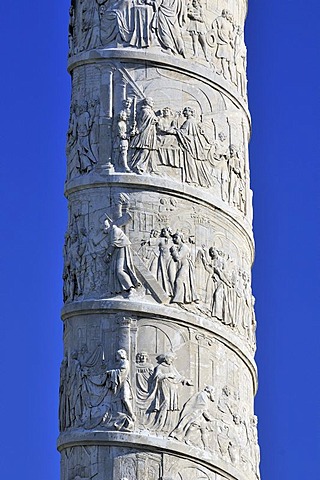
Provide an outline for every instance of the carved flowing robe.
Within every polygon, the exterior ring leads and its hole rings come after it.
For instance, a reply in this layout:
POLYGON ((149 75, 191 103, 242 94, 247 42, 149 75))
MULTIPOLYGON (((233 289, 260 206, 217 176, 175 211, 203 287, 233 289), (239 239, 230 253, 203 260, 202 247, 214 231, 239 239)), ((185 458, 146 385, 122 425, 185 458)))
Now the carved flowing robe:
POLYGON ((212 186, 212 179, 209 171, 210 167, 207 157, 207 153, 205 148, 207 143, 201 132, 195 117, 188 117, 177 132, 178 140, 183 150, 185 182, 191 183, 206 187, 212 186))
POLYGON ((152 24, 153 29, 155 30, 159 41, 162 47, 171 51, 174 53, 178 53, 184 55, 184 44, 181 33, 181 28, 185 22, 186 14, 186 8, 183 0, 155 0, 155 12, 152 24))
POLYGON ((174 282, 177 268, 170 253, 170 249, 171 241, 169 244, 169 239, 164 237, 160 237, 159 244, 159 254, 157 268, 156 277, 165 292, 171 297, 173 293, 174 282))
POLYGON ((164 429, 168 431, 172 430, 175 415, 170 415, 179 411, 178 385, 184 382, 184 378, 177 370, 174 365, 161 362, 155 369, 153 379, 153 389, 149 397, 149 406, 147 411, 150 415, 150 419, 148 426, 154 430, 160 430, 164 429))
POLYGON ((128 377, 129 373, 129 364, 128 360, 122 360, 117 368, 105 372, 97 375, 88 375, 84 377, 84 396, 87 407, 87 416, 85 424, 85 428, 93 428, 102 422, 107 425, 112 423, 116 425, 120 418, 121 422, 131 420, 131 412, 128 411, 127 405, 129 405, 133 397, 132 388, 128 377))
POLYGON ((101 25, 101 42, 103 47, 118 39, 124 42, 128 42, 130 38, 130 4, 128 0, 97 0, 100 5, 101 25))
POLYGON ((158 119, 150 105, 144 105, 141 109, 138 119, 137 126, 139 132, 133 139, 130 146, 136 150, 131 161, 131 168, 138 173, 151 173, 157 171, 158 154, 157 149, 157 137, 156 126, 158 122, 158 119))
POLYGON ((115 294, 127 291, 140 285, 135 273, 130 246, 131 243, 123 231, 117 225, 111 225, 108 232, 109 237, 108 246, 109 244, 108 251, 111 256, 108 266, 108 284, 111 293, 115 294))
POLYGON ((196 290, 194 274, 194 269, 190 255, 190 249, 186 244, 182 243, 173 250, 173 258, 177 263, 177 271, 174 284, 173 296, 171 302, 176 303, 186 304, 194 302, 198 300, 198 296, 196 290))
POLYGON ((181 412, 179 422, 177 426, 170 435, 172 437, 177 439, 181 441, 185 440, 185 439, 191 426, 196 426, 200 429, 205 428, 205 424, 210 421, 211 421, 211 417, 208 411, 208 402, 209 398, 207 392, 202 391, 195 394, 188 400, 184 406, 183 410, 181 412))

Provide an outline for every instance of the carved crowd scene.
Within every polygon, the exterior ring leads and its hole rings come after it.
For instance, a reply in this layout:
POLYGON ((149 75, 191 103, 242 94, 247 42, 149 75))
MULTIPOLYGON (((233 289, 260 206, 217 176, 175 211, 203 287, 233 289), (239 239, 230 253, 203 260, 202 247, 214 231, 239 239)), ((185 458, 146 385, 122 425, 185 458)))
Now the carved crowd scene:
POLYGON ((91 172, 106 173, 125 173, 142 176, 155 176, 161 180, 170 180, 206 191, 244 216, 251 217, 251 198, 248 153, 248 119, 224 94, 196 79, 191 79, 186 75, 150 67, 146 70, 124 63, 116 62, 112 65, 96 67, 78 67, 73 74, 74 85, 67 139, 68 180, 83 176, 91 172), (101 81, 106 83, 100 88, 101 81))
POLYGON ((69 36, 69 57, 86 51, 99 48, 108 49, 121 48, 152 52, 161 55, 169 55, 187 60, 191 58, 194 62, 202 64, 230 83, 232 87, 236 88, 241 97, 246 97, 246 62, 247 54, 244 39, 243 25, 246 8, 246 1, 234 2, 223 0, 208 2, 200 0, 81 0, 73 1, 70 9, 69 36))
POLYGON ((109 315, 102 318, 96 315, 88 326, 84 318, 74 321, 66 320, 65 337, 76 349, 67 351, 61 365, 60 408, 60 431, 81 430, 135 432, 145 436, 150 442, 153 437, 199 449, 230 463, 254 478, 258 478, 259 450, 257 439, 257 418, 252 412, 252 391, 248 390, 250 372, 236 354, 230 352, 227 359, 222 344, 212 336, 203 334, 196 330, 180 326, 178 330, 167 321, 109 315), (116 332, 119 327, 124 330, 120 336, 116 332), (125 344, 127 349, 116 347, 125 344))
POLYGON ((250 273, 251 258, 244 239, 237 231, 231 236, 223 221, 213 218, 210 209, 198 206, 187 200, 178 202, 175 198, 155 193, 134 193, 128 194, 114 188, 111 202, 106 206, 105 194, 92 193, 78 196, 71 204, 69 229, 65 236, 63 277, 64 283, 63 297, 66 303, 94 299, 118 298, 142 300, 184 310, 194 314, 208 317, 236 333, 254 352, 256 323, 250 273))
POLYGON ((64 242, 63 290, 64 354, 60 369, 59 448, 61 455, 61 480, 259 480, 259 451, 254 401, 257 385, 257 374, 253 358, 256 347, 256 322, 251 284, 251 271, 254 255, 248 142, 250 135, 250 116, 247 109, 246 54, 243 30, 247 7, 247 0, 71 0, 69 29, 69 69, 72 81, 71 104, 66 146, 67 166, 65 192, 68 202, 68 222, 64 242))

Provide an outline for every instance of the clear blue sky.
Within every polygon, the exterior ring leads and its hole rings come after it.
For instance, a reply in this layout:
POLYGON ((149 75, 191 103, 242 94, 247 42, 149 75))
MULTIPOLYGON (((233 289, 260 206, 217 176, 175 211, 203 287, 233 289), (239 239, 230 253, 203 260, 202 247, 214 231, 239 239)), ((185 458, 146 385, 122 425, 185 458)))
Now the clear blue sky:
MULTIPOLYGON (((320 353, 319 303, 320 267, 319 233, 320 168, 319 115, 320 73, 320 3, 315 0, 249 0, 250 7, 246 30, 249 58, 249 97, 253 123, 253 135, 251 145, 251 165, 257 251, 254 269, 254 292, 257 299, 259 390, 255 405, 259 417, 263 480, 314 480, 319 478, 320 438, 320 392, 319 375, 320 353)), ((69 112, 69 78, 66 72, 68 1, 36 0, 4 2, 0 2, 1 75, 0 82, 2 95, 0 127, 2 180, 0 185, 1 215, 1 301, 2 325, 0 338, 1 356, 0 368, 1 388, 0 403, 2 434, 0 453, 1 478, 11 480, 57 480, 59 476, 59 456, 56 451, 59 365, 62 357, 62 325, 60 321, 63 236, 66 224, 67 206, 63 196, 65 169, 65 136, 69 112)))

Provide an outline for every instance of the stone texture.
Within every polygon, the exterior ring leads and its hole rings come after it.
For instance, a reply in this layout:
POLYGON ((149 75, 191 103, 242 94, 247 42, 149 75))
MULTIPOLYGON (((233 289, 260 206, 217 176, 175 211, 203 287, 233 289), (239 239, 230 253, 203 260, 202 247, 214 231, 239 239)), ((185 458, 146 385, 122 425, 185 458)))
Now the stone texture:
POLYGON ((65 193, 68 200, 69 216, 64 248, 63 294, 64 352, 61 369, 58 447, 61 453, 61 480, 188 480, 259 479, 259 449, 253 403, 258 383, 254 360, 256 323, 251 285, 251 270, 254 252, 248 147, 250 123, 246 97, 246 54, 243 31, 247 5, 243 0, 205 2, 176 0, 143 1, 109 0, 74 0, 70 9, 69 40, 69 69, 72 79, 70 120, 67 135, 67 173, 65 193))

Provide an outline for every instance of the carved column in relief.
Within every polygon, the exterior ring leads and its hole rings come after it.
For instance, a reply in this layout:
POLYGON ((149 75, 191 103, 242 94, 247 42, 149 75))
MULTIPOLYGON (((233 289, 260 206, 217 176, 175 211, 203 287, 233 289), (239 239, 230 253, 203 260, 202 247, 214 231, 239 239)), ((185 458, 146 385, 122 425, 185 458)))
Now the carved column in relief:
POLYGON ((247 5, 244 0, 73 0, 70 10, 69 43, 69 69, 72 80, 70 120, 67 136, 67 174, 65 191, 69 204, 69 217, 64 248, 63 294, 64 352, 61 368, 59 423, 61 432, 58 443, 62 459, 61 480, 259 480, 259 449, 253 403, 257 385, 256 367, 254 361, 256 324, 251 286, 251 269, 254 253, 248 154, 250 123, 246 94, 246 51, 243 34, 247 5))

